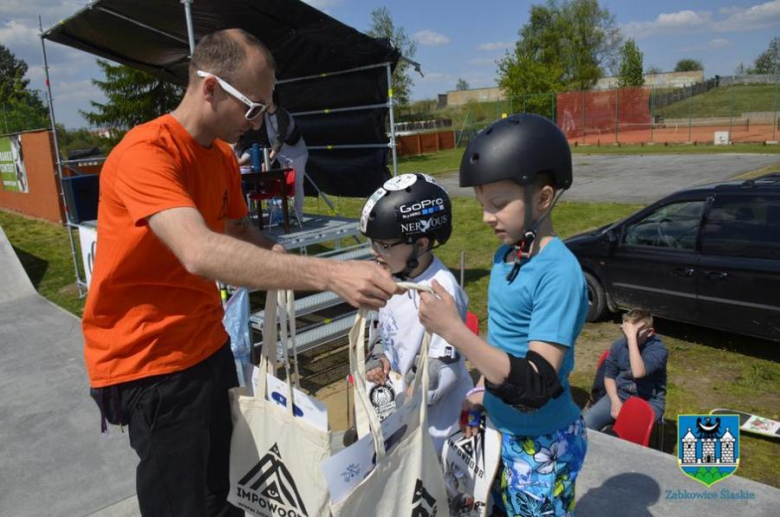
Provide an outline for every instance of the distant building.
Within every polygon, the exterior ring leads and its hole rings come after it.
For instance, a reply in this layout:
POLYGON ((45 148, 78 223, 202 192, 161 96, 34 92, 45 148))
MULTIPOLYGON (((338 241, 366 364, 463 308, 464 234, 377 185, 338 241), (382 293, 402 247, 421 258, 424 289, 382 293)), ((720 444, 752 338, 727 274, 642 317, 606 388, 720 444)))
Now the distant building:
MULTIPOLYGON (((493 102, 507 100, 505 93, 498 87, 488 87, 463 90, 453 90, 438 95, 437 104, 439 108, 465 105, 471 102, 493 102)), ((671 72, 656 74, 648 74, 644 75, 645 82, 644 87, 676 88, 687 87, 704 82, 704 72, 700 70, 688 72, 671 72)), ((606 77, 601 79, 593 86, 593 90, 605 90, 618 88, 619 77, 606 77)))
MULTIPOLYGON (((704 72, 701 70, 698 71, 682 72, 671 72, 656 74, 644 74, 645 83, 644 87, 664 87, 671 88, 688 87, 692 85, 704 82, 704 72)), ((596 90, 605 90, 618 88, 619 77, 606 77, 597 81, 593 88, 596 90)))
MULTIPOLYGON (((463 90, 454 90, 446 92, 446 99, 445 106, 459 106, 467 104, 470 102, 493 102, 507 100, 504 93, 499 87, 491 87, 487 88, 479 88, 463 90)), ((443 102, 442 95, 439 95, 439 106, 443 102)))

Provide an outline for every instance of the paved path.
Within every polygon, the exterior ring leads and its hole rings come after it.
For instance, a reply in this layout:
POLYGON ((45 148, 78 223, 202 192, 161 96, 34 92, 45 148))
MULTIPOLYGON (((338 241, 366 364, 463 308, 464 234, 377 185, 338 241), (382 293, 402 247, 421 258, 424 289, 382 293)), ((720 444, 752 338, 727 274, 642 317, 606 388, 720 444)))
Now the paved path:
MULTIPOLYGON (((780 154, 647 155, 578 155, 574 155, 574 183, 572 189, 564 195, 563 200, 591 202, 614 202, 648 204, 676 191, 688 187, 727 180, 741 174, 780 162, 780 154)), ((453 196, 473 197, 473 190, 458 188, 458 173, 452 172, 437 177, 453 196)))

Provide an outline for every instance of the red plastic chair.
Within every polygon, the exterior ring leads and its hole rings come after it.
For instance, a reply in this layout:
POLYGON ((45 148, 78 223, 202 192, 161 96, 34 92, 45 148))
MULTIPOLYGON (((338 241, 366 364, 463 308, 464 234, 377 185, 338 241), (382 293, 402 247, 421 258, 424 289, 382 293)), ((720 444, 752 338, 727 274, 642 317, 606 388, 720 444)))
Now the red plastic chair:
POLYGON ((479 336, 479 320, 476 314, 470 311, 467 312, 466 325, 475 335, 479 336))
POLYGON ((630 397, 624 403, 612 429, 615 434, 622 439, 647 447, 649 443, 655 420, 655 413, 650 405, 644 400, 638 397, 630 397))
MULTIPOLYGON (((255 200, 266 200, 281 196, 281 186, 279 180, 268 180, 264 185, 263 191, 250 193, 250 199, 255 200)), ((295 192, 294 191, 296 173, 294 169, 290 169, 285 175, 285 182, 287 197, 290 198, 294 197, 295 192)))
POLYGON ((597 370, 598 370, 609 355, 611 349, 607 349, 602 352, 597 363, 597 370))

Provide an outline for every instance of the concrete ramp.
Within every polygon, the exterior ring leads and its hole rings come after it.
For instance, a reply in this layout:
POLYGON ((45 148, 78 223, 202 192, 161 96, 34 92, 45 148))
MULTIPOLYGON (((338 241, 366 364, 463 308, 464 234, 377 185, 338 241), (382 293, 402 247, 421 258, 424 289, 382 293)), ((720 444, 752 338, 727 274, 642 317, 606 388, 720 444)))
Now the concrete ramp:
POLYGON ((0 228, 0 304, 27 297, 36 295, 37 294, 27 274, 23 268, 13 248, 7 238, 1 226, 0 228))
POLYGON ((40 516, 133 515, 137 508, 126 502, 135 495, 135 469, 137 458, 128 443, 128 435, 113 427, 109 435, 101 435, 98 409, 88 394, 88 386, 83 357, 83 338, 80 319, 38 296, 4 234, 0 231, 0 375, 0 515, 17 517, 40 516))

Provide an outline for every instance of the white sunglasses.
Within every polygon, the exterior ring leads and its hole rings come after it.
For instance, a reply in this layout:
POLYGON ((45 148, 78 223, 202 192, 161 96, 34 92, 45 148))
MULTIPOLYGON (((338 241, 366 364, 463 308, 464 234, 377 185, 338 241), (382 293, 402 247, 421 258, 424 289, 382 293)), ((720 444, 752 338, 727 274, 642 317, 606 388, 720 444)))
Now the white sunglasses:
POLYGON ((200 70, 198 70, 197 75, 203 78, 214 77, 222 89, 249 107, 244 117, 248 120, 253 120, 264 113, 268 108, 269 106, 265 104, 253 102, 226 81, 214 74, 200 70))

